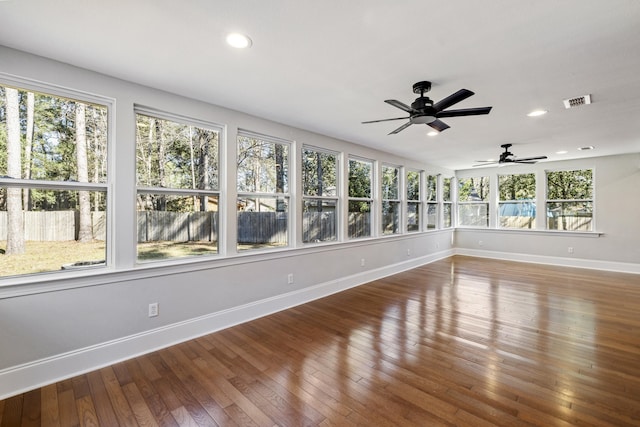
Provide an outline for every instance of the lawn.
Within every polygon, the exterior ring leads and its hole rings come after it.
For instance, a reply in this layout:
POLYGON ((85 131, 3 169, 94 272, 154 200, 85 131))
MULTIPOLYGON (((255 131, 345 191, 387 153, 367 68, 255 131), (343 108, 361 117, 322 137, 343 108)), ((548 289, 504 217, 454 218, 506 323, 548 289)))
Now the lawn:
MULTIPOLYGON (((106 260, 105 241, 94 241, 87 243, 81 243, 74 241, 58 241, 54 242, 30 241, 25 242, 26 253, 19 255, 6 255, 6 241, 0 241, 0 277, 47 272, 61 270, 64 265, 85 263, 89 265, 106 260)), ((163 241, 160 242, 139 243, 137 247, 138 255, 138 261, 148 261, 204 255, 213 255, 218 253, 217 242, 175 242, 163 241)), ((243 244, 238 247, 238 251, 283 246, 282 244, 243 244)))
POLYGON ((25 253, 20 255, 6 255, 6 241, 0 241, 0 277, 60 270, 63 265, 79 262, 98 261, 105 259, 105 241, 95 241, 87 243, 81 243, 74 241, 61 241, 51 242, 29 241, 25 242, 25 253))
MULTIPOLYGON (((30 241, 25 242, 25 253, 20 255, 6 255, 6 241, 0 241, 0 277, 37 273, 61 270, 63 265, 78 263, 93 263, 106 260, 105 241, 95 241, 87 243, 81 243, 74 241, 60 241, 52 242, 30 241)), ((153 242, 138 244, 138 261, 147 261, 217 253, 217 244, 209 242, 153 242)))

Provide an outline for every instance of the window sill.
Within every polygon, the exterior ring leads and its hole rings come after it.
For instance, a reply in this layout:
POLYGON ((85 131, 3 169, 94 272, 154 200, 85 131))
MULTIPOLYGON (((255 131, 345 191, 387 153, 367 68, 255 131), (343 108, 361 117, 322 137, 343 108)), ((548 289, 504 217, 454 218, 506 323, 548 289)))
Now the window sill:
POLYGON ((497 228, 466 227, 465 227, 455 227, 456 232, 467 232, 508 233, 519 234, 540 235, 557 236, 574 237, 597 238, 603 236, 603 232, 570 231, 543 230, 529 229, 519 229, 497 228))
POLYGON ((305 255, 322 252, 347 249, 395 240, 415 239, 429 234, 453 232, 453 228, 362 238, 344 241, 309 243, 296 247, 291 247, 250 250, 227 256, 219 255, 203 257, 193 257, 140 263, 131 268, 116 269, 112 266, 88 268, 62 272, 56 271, 31 275, 0 278, 0 300, 8 298, 93 286, 98 286, 148 278, 201 270, 210 270, 254 262, 260 262, 305 255))

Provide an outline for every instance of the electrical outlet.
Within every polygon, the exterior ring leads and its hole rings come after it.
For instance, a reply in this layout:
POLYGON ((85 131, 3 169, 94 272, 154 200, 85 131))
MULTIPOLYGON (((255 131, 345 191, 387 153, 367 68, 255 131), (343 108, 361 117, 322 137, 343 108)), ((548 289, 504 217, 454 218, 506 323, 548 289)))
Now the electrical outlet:
POLYGON ((287 284, 293 284, 294 282, 294 277, 292 273, 289 273, 287 277, 287 284))
POLYGON ((362 258, 360 264, 361 266, 365 266, 365 258, 362 258))
POLYGON ((435 248, 438 249, 440 248, 440 246, 439 242, 436 242, 435 244, 435 248))
POLYGON ((407 256, 411 256, 411 249, 407 249, 407 256))
POLYGON ((159 315, 159 305, 156 301, 156 303, 150 303, 148 307, 148 317, 155 317, 159 315))
POLYGON ((572 247, 568 247, 568 252, 569 254, 573 254, 574 252, 574 248, 572 247))
POLYGON ((483 246, 483 242, 481 239, 478 243, 479 246, 483 246))

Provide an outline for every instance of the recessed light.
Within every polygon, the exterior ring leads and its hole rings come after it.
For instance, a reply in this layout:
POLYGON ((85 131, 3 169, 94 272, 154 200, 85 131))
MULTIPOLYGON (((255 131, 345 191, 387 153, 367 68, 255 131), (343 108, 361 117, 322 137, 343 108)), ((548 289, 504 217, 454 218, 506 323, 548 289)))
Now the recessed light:
POLYGON ((581 147, 577 149, 581 151, 591 150, 595 148, 594 146, 584 146, 586 147, 581 147))
POLYGON ((431 137, 436 136, 440 133, 434 130, 427 133, 427 135, 431 137))
POLYGON ((536 117, 541 116, 547 113, 549 111, 545 110, 534 110, 527 114, 528 117, 536 117))
POLYGON ((569 152, 565 150, 560 150, 562 151, 557 151, 556 154, 566 154, 569 152))
POLYGON ((242 49, 250 47, 252 44, 252 40, 247 36, 243 34, 239 33, 229 33, 226 38, 226 42, 231 46, 235 48, 242 49))

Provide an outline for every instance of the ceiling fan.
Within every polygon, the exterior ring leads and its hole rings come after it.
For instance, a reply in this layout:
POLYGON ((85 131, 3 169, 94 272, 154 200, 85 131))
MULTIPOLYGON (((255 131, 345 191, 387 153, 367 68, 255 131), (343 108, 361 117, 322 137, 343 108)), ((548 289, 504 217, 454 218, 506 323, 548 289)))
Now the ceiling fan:
POLYGON ((431 89, 431 82, 427 81, 422 81, 413 84, 413 92, 420 95, 410 106, 396 100, 385 100, 386 103, 396 107, 410 114, 409 117, 403 117, 369 121, 361 122, 364 124, 406 119, 410 120, 398 128, 389 133, 389 135, 398 133, 413 124, 426 124, 440 133, 450 127, 439 119, 442 118, 488 114, 492 107, 469 108, 465 109, 445 110, 449 107, 475 94, 468 89, 462 89, 434 104, 432 100, 423 95, 431 89))
POLYGON ((473 167, 486 166, 494 164, 521 163, 522 164, 535 164, 539 160, 547 159, 547 156, 539 156, 524 158, 518 158, 513 155, 509 150, 512 144, 504 144, 500 146, 505 150, 501 153, 498 161, 490 160, 485 161, 479 160, 481 164, 473 165, 473 167))

